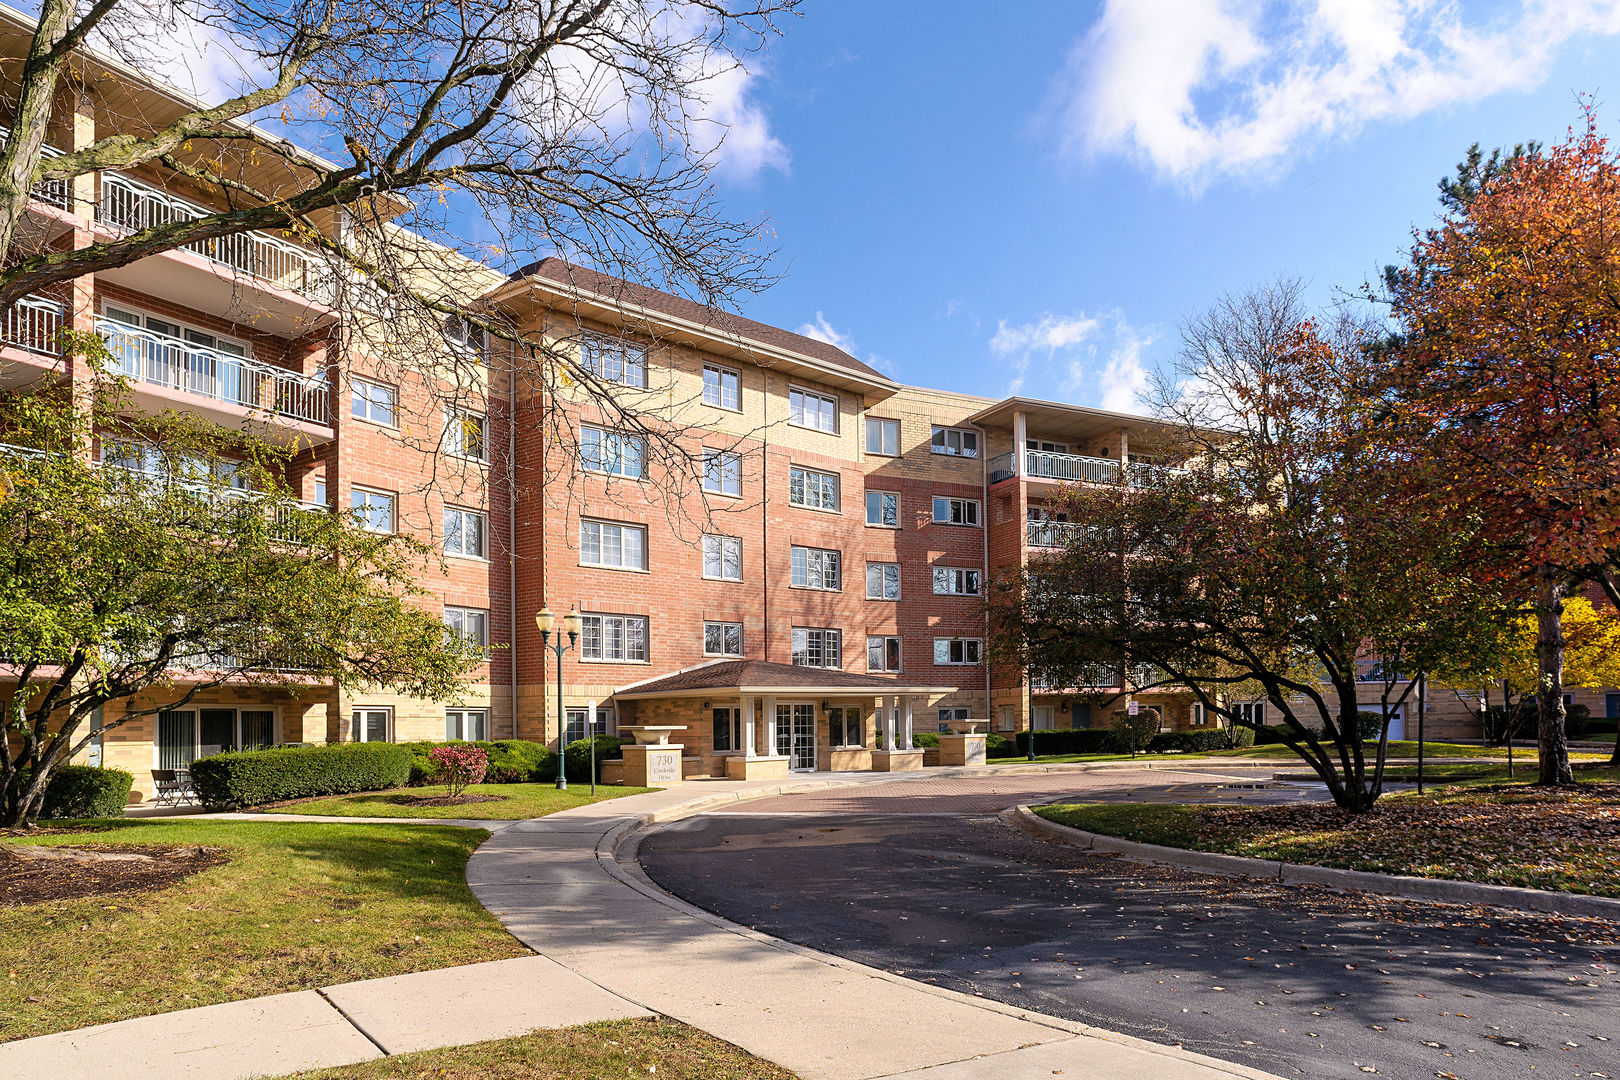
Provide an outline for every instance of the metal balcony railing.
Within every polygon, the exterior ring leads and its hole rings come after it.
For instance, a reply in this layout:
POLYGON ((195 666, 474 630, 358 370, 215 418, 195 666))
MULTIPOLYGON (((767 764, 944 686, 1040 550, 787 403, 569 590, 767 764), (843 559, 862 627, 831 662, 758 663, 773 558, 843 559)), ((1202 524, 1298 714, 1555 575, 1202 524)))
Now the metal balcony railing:
POLYGON ((324 425, 330 422, 330 382, 327 376, 307 376, 101 317, 95 323, 106 341, 117 370, 131 379, 324 425))
POLYGON ((1109 483, 1117 481, 1119 474, 1119 463, 1112 459, 1046 451, 1026 450, 1024 454, 1025 475, 1038 478, 1098 483, 1109 483))
POLYGON ((60 353, 59 334, 63 324, 63 304, 33 296, 25 296, 6 310, 0 320, 0 343, 13 346, 44 355, 56 355, 60 353))
MULTIPOLYGON (((184 248, 231 269, 323 303, 333 303, 335 295, 331 276, 324 264, 305 249, 262 232, 245 232, 186 244, 184 248)), ((203 217, 215 212, 125 176, 111 172, 102 174, 97 220, 131 232, 203 217)))
MULTIPOLYGON (((36 184, 32 191, 33 198, 61 209, 71 210, 72 196, 72 180, 68 178, 51 178, 36 184)), ((46 143, 41 150, 42 157, 50 158, 63 156, 63 151, 46 143)), ((10 139, 11 133, 8 127, 0 125, 0 148, 10 139)))
POLYGON ((1029 520, 1026 527, 1028 547, 1059 548, 1066 546, 1085 526, 1077 523, 1053 521, 1041 521, 1029 520))

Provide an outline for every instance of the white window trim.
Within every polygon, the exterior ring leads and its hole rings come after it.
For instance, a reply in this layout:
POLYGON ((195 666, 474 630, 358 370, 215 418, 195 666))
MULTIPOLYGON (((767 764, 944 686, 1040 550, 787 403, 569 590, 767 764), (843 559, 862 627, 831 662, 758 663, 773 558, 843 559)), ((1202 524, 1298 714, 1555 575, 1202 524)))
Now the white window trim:
MULTIPOLYGON (((742 542, 742 538, 723 534, 703 534, 700 543, 700 576, 702 580, 735 584, 744 582, 742 542), (702 547, 710 538, 722 541, 734 541, 737 546, 737 576, 712 575, 707 572, 708 552, 702 547)), ((722 570, 725 565, 725 556, 722 544, 720 559, 722 570)))
MULTIPOLYGON (((935 455, 956 457, 967 459, 977 459, 981 457, 983 449, 980 433, 973 428, 954 427, 947 425, 931 425, 930 432, 930 452, 935 455), (960 435, 965 434, 973 436, 975 444, 975 450, 971 455, 964 453, 960 450, 950 450, 947 439, 945 446, 939 446, 934 443, 933 436, 936 431, 954 432, 960 435)), ((962 441, 958 438, 958 445, 962 441)))
POLYGON ((477 517, 480 521, 480 536, 484 550, 484 554, 472 554, 461 552, 443 551, 445 557, 485 563, 489 562, 488 550, 489 542, 489 521, 487 512, 470 508, 447 505, 444 508, 446 521, 451 512, 477 517))
POLYGON ((646 459, 646 442, 643 436, 624 432, 598 424, 581 424, 577 448, 581 470, 587 473, 608 478, 613 481, 644 482, 647 476, 646 459), (638 474, 631 475, 602 468, 593 468, 586 464, 583 435, 587 431, 595 431, 604 437, 613 436, 623 440, 633 440, 640 444, 639 462, 641 467, 638 474))
POLYGON ((790 589, 832 593, 842 593, 845 578, 844 565, 841 550, 790 544, 790 589), (834 588, 804 584, 793 584, 792 579, 792 556, 794 551, 803 549, 806 553, 807 581, 809 576, 808 566, 810 557, 808 553, 820 553, 823 564, 821 574, 822 580, 826 580, 826 556, 831 555, 836 560, 838 585, 834 588))
MULTIPOLYGON (((279 708, 271 705, 245 706, 200 704, 193 702, 176 709, 162 711, 191 714, 192 754, 194 760, 201 756, 201 711, 231 709, 234 713, 232 727, 233 745, 240 745, 242 732, 241 712, 268 712, 272 714, 272 747, 281 741, 282 727, 282 716, 279 708)), ((153 714, 151 731, 152 768, 161 768, 161 747, 157 726, 157 714, 153 714)), ((390 718, 390 735, 392 732, 392 722, 390 718)), ((103 741, 103 754, 105 754, 105 745, 103 741)))
MULTIPOLYGON (((361 509, 353 505, 353 496, 356 491, 366 494, 384 496, 390 500, 390 527, 387 531, 371 529, 369 524, 362 522, 360 527, 366 531, 381 535, 390 535, 397 534, 399 513, 398 500, 398 493, 368 486, 355 484, 351 486, 351 496, 349 512, 352 514, 361 509)), ((369 521, 369 513, 365 516, 369 521)))
POLYGON ((871 521, 867 507, 863 507, 863 512, 868 514, 864 527, 898 531, 902 529, 901 512, 902 501, 900 492, 881 489, 867 489, 865 494, 869 496, 874 494, 882 496, 887 495, 894 495, 896 505, 895 524, 891 525, 871 521))
POLYGON ((819 633, 823 635, 822 650, 823 659, 826 659, 826 634, 838 634, 839 654, 837 666, 819 665, 793 665, 797 666, 810 667, 821 670, 843 670, 844 658, 842 628, 814 626, 790 626, 790 663, 792 663, 792 632, 801 630, 807 633, 807 653, 808 651, 808 635, 812 633, 819 633))
POLYGON ((886 562, 869 560, 867 563, 866 600, 888 603, 899 603, 903 596, 903 578, 900 572, 900 562, 886 562), (895 596, 873 595, 871 591, 871 571, 872 567, 895 567, 897 591, 895 596))
POLYGON ((951 638, 935 638, 934 659, 934 666, 978 666, 982 664, 984 659, 983 639, 977 638, 953 637, 951 638), (966 643, 977 643, 978 659, 955 661, 949 659, 949 647, 946 652, 947 660, 940 661, 938 645, 942 642, 951 643, 960 642, 964 644, 964 658, 967 652, 966 643))
POLYGON ((979 590, 970 592, 957 590, 953 588, 942 592, 937 588, 933 588, 932 595, 939 596, 970 597, 975 598, 983 596, 983 575, 980 568, 974 567, 942 566, 931 567, 931 586, 935 579, 933 573, 939 571, 947 571, 950 575, 950 581, 954 585, 957 575, 970 573, 979 575, 979 590))
POLYGON ((702 366, 704 370, 704 393, 706 393, 706 374, 709 369, 734 376, 737 380, 737 388, 738 404, 734 407, 723 404, 724 394, 724 387, 722 382, 721 391, 721 403, 712 403, 700 395, 700 399, 705 406, 729 412, 739 413, 743 412, 742 397, 741 375, 739 370, 723 365, 709 362, 705 362, 702 366))
POLYGON ((702 451, 701 461, 703 472, 700 482, 700 489, 706 495, 712 495, 727 498, 743 498, 742 454, 734 450, 704 447, 702 451), (735 465, 737 488, 735 492, 724 490, 725 468, 728 460, 735 465), (711 459, 718 459, 721 470, 719 474, 721 486, 714 488, 708 486, 711 459))
POLYGON ((585 568, 598 569, 634 573, 649 573, 648 529, 645 525, 638 523, 630 523, 598 518, 582 516, 579 521, 580 533, 578 537, 579 553, 578 565, 585 568), (641 534, 641 551, 642 563, 638 566, 586 561, 583 531, 587 524, 615 527, 624 530, 638 530, 641 534))
POLYGON ((344 414, 345 419, 364 423, 390 430, 399 430, 400 396, 399 389, 397 385, 357 376, 350 376, 351 388, 348 407, 344 414), (389 421, 376 420, 370 416, 356 416, 353 411, 353 388, 356 384, 387 389, 392 396, 392 409, 393 419, 389 421))
POLYGON ((838 437, 841 432, 841 401, 836 393, 830 394, 800 385, 790 383, 788 388, 789 400, 789 409, 788 422, 789 426, 838 437), (816 425, 797 422, 792 419, 791 398, 792 393, 798 393, 806 397, 813 398, 820 403, 830 402, 832 406, 833 425, 830 430, 816 425))
POLYGON ((489 609, 470 607, 464 605, 446 604, 443 608, 441 617, 445 622, 447 629, 456 629, 448 622, 448 617, 451 612, 461 612, 464 623, 466 614, 483 615, 483 633, 480 638, 475 639, 466 635, 464 631, 460 632, 463 639, 473 641, 478 647, 487 651, 489 647, 489 609))
POLYGON ((903 672, 905 651, 903 636, 898 634, 869 634, 867 640, 867 669, 869 673, 898 674, 903 672), (887 642, 892 641, 897 643, 899 655, 899 664, 892 668, 886 666, 873 669, 870 665, 871 651, 871 645, 873 641, 885 641, 884 653, 887 654, 887 642))
POLYGON ((444 440, 446 452, 449 456, 463 460, 489 463, 489 427, 488 414, 471 410, 462 410, 446 409, 445 414, 445 429, 444 440), (453 424, 460 420, 474 418, 479 421, 482 442, 484 453, 480 455, 467 454, 458 449, 451 449, 448 445, 453 424))
MULTIPOLYGON (((720 657, 732 659, 742 658, 746 656, 745 624, 740 621, 704 619, 703 624, 703 655, 707 657, 720 657), (735 653, 719 652, 711 652, 707 646, 707 639, 708 629, 710 625, 723 627, 734 626, 738 628, 738 635, 739 651, 735 653)), ((722 647, 724 642, 722 630, 722 647)))
POLYGON ((351 707, 350 730, 359 737, 353 741, 360 742, 367 742, 372 741, 365 738, 367 728, 363 722, 357 726, 354 721, 354 714, 361 712, 382 712, 386 714, 385 737, 384 741, 391 743, 396 742, 395 725, 395 709, 391 706, 372 706, 356 705, 351 707))
POLYGON ((981 500, 971 498, 952 496, 931 496, 930 504, 931 524, 957 528, 981 528, 983 524, 983 509, 981 500), (970 504, 975 507, 974 513, 975 521, 971 523, 942 520, 934 515, 934 500, 945 500, 951 503, 961 503, 965 506, 970 504))
POLYGON ((627 387, 633 389, 648 389, 650 375, 650 348, 630 338, 593 331, 581 331, 578 336, 580 368, 610 385, 627 387), (610 379, 606 375, 591 371, 586 361, 586 345, 590 340, 617 347, 634 349, 640 353, 641 359, 640 365, 641 379, 640 383, 627 382, 622 379, 610 379))
MULTIPOLYGON (((446 725, 448 729, 449 719, 452 714, 460 714, 462 718, 461 729, 465 734, 467 725, 466 718, 475 715, 481 715, 483 719, 483 725, 486 741, 493 732, 491 725, 491 710, 486 707, 470 708, 466 707, 446 708, 446 725)), ((473 742, 481 740, 469 739, 464 734, 457 737, 464 741, 473 742)), ((447 730, 446 737, 450 738, 447 730)))
POLYGON ((608 618, 628 620, 639 620, 643 627, 642 639, 645 657, 641 659, 585 656, 583 644, 584 634, 582 620, 581 643, 579 649, 579 662, 583 664, 625 664, 646 666, 651 664, 651 621, 648 615, 593 611, 581 613, 581 620, 593 618, 599 619, 608 618))
POLYGON ((890 458, 897 458, 903 456, 900 439, 902 429, 900 420, 897 418, 866 416, 863 423, 863 452, 867 455, 890 458), (893 425, 895 433, 895 451, 890 453, 883 450, 871 450, 865 427, 873 423, 884 425, 893 425))
POLYGON ((836 515, 842 514, 842 476, 838 473, 801 465, 790 465, 789 474, 789 505, 794 508, 813 512, 836 515), (832 478, 833 505, 829 507, 811 504, 807 502, 794 502, 792 496, 792 474, 795 470, 808 474, 832 478))

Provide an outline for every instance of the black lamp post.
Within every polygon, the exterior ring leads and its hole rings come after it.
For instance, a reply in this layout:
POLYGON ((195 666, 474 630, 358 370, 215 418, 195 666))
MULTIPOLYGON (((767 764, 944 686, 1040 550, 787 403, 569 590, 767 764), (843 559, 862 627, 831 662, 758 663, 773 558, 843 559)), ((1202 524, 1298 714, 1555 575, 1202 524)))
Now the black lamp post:
POLYGON ((557 671, 559 734, 559 750, 556 786, 557 790, 567 790, 565 753, 566 749, 566 724, 563 700, 563 683, 562 660, 564 653, 575 645, 579 635, 581 619, 572 606, 567 616, 556 616, 545 605, 534 617, 541 636, 542 645, 554 653, 557 660, 557 671), (556 640, 552 641, 554 633, 556 640))

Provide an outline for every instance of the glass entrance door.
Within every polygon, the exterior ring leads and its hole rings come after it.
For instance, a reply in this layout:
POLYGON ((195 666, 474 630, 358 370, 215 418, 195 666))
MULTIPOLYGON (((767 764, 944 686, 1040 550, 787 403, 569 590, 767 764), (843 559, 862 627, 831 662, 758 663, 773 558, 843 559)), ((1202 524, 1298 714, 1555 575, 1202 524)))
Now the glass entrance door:
POLYGON ((776 730, 777 754, 789 758, 789 768, 793 770, 814 770, 816 762, 815 723, 815 705, 811 703, 777 704, 776 730))

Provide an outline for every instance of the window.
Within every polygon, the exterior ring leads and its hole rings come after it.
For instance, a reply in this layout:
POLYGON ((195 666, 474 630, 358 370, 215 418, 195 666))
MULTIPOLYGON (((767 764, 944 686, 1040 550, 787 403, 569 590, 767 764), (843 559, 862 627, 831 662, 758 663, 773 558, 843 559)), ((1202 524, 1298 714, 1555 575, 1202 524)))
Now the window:
MULTIPOLYGON (((565 709, 565 723, 564 744, 585 739, 588 714, 587 708, 575 708, 565 709)), ((594 734, 607 734, 611 731, 612 708, 597 708, 594 734)))
POLYGON ((868 526, 895 528, 899 527, 898 515, 900 498, 898 493, 868 490, 865 495, 866 503, 866 522, 868 526))
POLYGON ((836 747, 864 747, 864 709, 853 706, 835 706, 826 709, 829 725, 829 744, 836 747))
POLYGON ((582 520, 580 526, 580 564, 607 568, 639 570, 645 569, 645 527, 593 520, 582 520))
POLYGON ((581 365, 583 370, 606 382, 636 387, 646 387, 646 348, 628 340, 592 334, 581 336, 581 365))
POLYGON ((393 712, 391 708, 357 708, 352 711, 351 720, 351 742, 392 742, 392 728, 393 712))
POLYGON ((446 740, 482 741, 489 739, 489 715, 487 710, 475 709, 446 709, 446 740))
POLYGON ((1609 692, 1605 694, 1605 718, 1614 719, 1620 718, 1620 693, 1609 692))
POLYGON ((937 710, 937 732, 944 733, 952 731, 950 722, 969 719, 970 710, 966 707, 942 707, 937 710))
POLYGON ((797 666, 829 668, 841 668, 841 631, 833 629, 794 627, 791 632, 791 645, 792 663, 797 666))
POLYGON ((838 492, 838 475, 799 467, 791 467, 790 472, 790 501, 792 505, 824 510, 837 511, 839 503, 838 492))
POLYGON ((729 410, 740 411, 740 374, 734 370, 706 364, 703 368, 703 402, 708 405, 729 410))
POLYGON ((934 664, 939 665, 974 665, 981 663, 982 643, 980 639, 949 638, 935 638, 934 643, 934 664))
POLYGON ((393 387, 354 378, 351 382, 351 411, 353 416, 388 426, 394 426, 396 418, 395 406, 397 393, 393 387))
POLYGON ((487 461, 487 418, 482 414, 452 409, 447 415, 444 448, 450 455, 481 461, 487 461))
POLYGON ((581 429, 580 442, 582 465, 585 470, 636 479, 642 478, 644 465, 644 444, 640 437, 587 426, 581 429))
POLYGON ((1210 715, 1202 702, 1193 702, 1190 707, 1190 722, 1192 726, 1207 726, 1210 722, 1210 715))
POLYGON ((486 610, 461 607, 445 606, 443 615, 446 626, 467 641, 482 647, 488 647, 488 614, 486 610))
POLYGON ((1016 731, 1016 710, 1014 706, 1003 705, 999 707, 997 727, 999 731, 1016 731))
POLYGON ((1065 443, 1034 439, 1026 439, 1026 450, 1034 452, 1057 453, 1068 453, 1068 444, 1065 443))
POLYGON ((866 595, 868 599, 881 600, 900 600, 900 567, 898 563, 884 563, 868 562, 866 574, 866 595))
POLYGON ((704 535, 703 540, 703 577, 729 581, 742 581, 742 551, 740 538, 716 535, 704 535))
POLYGON ((477 325, 469 318, 453 314, 445 315, 443 323, 444 338, 454 349, 484 356, 487 348, 487 333, 484 327, 477 325))
POLYGON ((812 391, 790 386, 789 391, 790 424, 836 434, 838 429, 838 399, 834 396, 827 396, 812 391))
POLYGON ((381 533, 391 533, 395 531, 395 496, 390 493, 355 487, 351 489, 351 508, 362 527, 369 531, 381 533))
POLYGON ((710 656, 743 657, 743 624, 735 622, 719 622, 705 621, 704 626, 704 654, 710 656))
POLYGON ((976 500, 941 497, 935 496, 932 501, 932 519, 934 523, 964 526, 978 526, 980 522, 979 511, 979 504, 976 500))
POLYGON ((313 502, 322 507, 330 507, 330 502, 327 483, 324 478, 314 480, 313 497, 313 502))
POLYGON ((973 569, 938 567, 933 569, 933 592, 937 595, 957 595, 976 596, 980 594, 980 571, 973 569))
POLYGON ((647 617, 592 614, 582 615, 581 658, 585 660, 623 662, 647 662, 647 617))
POLYGON ((736 453, 714 449, 704 448, 702 461, 704 469, 703 490, 707 492, 733 496, 741 496, 741 457, 736 453))
POLYGON ((723 752, 736 752, 743 749, 741 734, 741 709, 734 707, 714 707, 711 713, 713 750, 718 753, 723 752))
POLYGON ((840 553, 832 550, 793 546, 790 553, 791 569, 791 585, 795 587, 833 591, 841 590, 840 553))
POLYGON ((978 433, 972 430, 933 426, 931 440, 931 453, 973 458, 978 456, 978 433))
POLYGON ((867 670, 874 673, 883 672, 893 673, 901 671, 901 639, 896 636, 869 636, 867 640, 867 670))
POLYGON ((1262 701, 1250 703, 1236 704, 1230 707, 1235 720, 1241 724, 1246 724, 1256 726, 1263 726, 1266 722, 1266 703, 1262 701))
POLYGON ((866 453, 885 456, 899 456, 899 444, 900 424, 898 420, 869 417, 865 420, 866 453))
POLYGON ((444 550, 446 554, 468 557, 483 558, 487 556, 487 522, 484 514, 478 511, 449 507, 445 507, 444 550))

